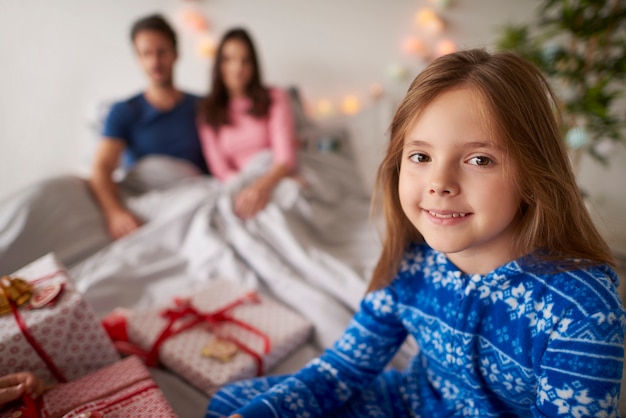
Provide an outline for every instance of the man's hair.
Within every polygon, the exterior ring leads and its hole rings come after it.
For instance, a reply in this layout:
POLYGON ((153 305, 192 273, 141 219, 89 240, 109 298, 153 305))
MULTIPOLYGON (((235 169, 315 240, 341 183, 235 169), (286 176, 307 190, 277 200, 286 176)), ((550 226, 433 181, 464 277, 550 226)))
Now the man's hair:
POLYGON ((171 41, 174 50, 177 50, 177 35, 171 26, 163 16, 159 14, 152 14, 154 15, 147 16, 138 20, 133 24, 130 35, 131 41, 134 43, 137 34, 142 31, 156 31, 161 33, 171 41))
POLYGON ((543 74, 529 62, 511 53, 489 53, 479 48, 450 54, 436 59, 415 79, 397 110, 390 127, 390 140, 386 155, 379 169, 374 201, 381 204, 386 227, 382 253, 373 274, 369 290, 381 288, 391 281, 399 268, 404 252, 410 243, 424 240, 403 212, 398 191, 399 173, 405 137, 426 107, 442 94, 455 89, 470 88, 478 101, 478 109, 487 125, 492 139, 503 146, 511 162, 511 169, 520 200, 519 213, 514 224, 516 235, 511 247, 518 257, 529 255, 540 261, 557 262, 561 267, 574 268, 575 264, 568 265, 568 260, 581 259, 575 266, 601 264, 615 265, 608 246, 596 229, 586 209, 569 163, 566 148, 561 134, 555 97, 543 74))

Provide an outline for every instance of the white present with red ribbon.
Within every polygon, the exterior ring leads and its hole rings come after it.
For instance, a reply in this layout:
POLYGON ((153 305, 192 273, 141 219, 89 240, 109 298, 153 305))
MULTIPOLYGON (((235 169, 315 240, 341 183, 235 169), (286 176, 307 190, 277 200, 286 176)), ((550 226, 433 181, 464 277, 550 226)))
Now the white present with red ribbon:
POLYGON ((46 383, 65 382, 84 376, 116 361, 120 358, 113 344, 92 309, 75 288, 65 269, 53 254, 48 254, 16 272, 10 276, 21 278, 33 286, 33 295, 28 303, 19 307, 11 303, 11 312, 0 317, 0 375, 24 371, 31 371, 46 383))
POLYGON ((207 394, 212 394, 226 383, 263 374, 307 340, 312 330, 312 323, 283 305, 267 297, 249 291, 237 283, 223 279, 217 280, 185 299, 178 299, 169 306, 141 311, 127 313, 127 334, 130 341, 146 351, 147 362, 149 366, 159 362, 207 394))
POLYGON ((176 415, 155 382, 151 377, 148 370, 139 358, 131 356, 117 362, 98 371, 71 382, 57 385, 38 398, 34 400, 26 395, 18 404, 0 413, 0 418, 7 418, 17 416, 32 418, 74 418, 85 417, 97 418, 101 417, 112 418, 176 418, 176 415))

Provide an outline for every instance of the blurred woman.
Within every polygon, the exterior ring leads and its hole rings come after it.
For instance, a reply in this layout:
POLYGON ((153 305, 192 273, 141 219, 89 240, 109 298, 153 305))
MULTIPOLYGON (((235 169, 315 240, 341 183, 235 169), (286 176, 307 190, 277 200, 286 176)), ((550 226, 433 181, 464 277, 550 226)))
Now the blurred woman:
POLYGON ((210 94, 199 103, 198 129, 205 157, 213 175, 222 181, 227 180, 238 173, 257 153, 269 149, 273 155, 272 165, 265 173, 243 189, 234 199, 234 211, 241 219, 252 218, 265 207, 275 187, 281 179, 291 174, 296 164, 293 115, 288 96, 282 89, 263 86, 256 53, 251 38, 244 29, 236 28, 227 32, 220 42, 212 72, 212 86, 210 94))

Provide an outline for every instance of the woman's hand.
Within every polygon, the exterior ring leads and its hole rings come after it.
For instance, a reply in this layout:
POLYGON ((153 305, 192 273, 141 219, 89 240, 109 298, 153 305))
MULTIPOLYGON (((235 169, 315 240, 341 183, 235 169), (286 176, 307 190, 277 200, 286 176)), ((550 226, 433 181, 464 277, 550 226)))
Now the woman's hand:
POLYGON ((45 388, 43 382, 36 377, 33 373, 27 372, 20 372, 7 375, 0 378, 0 407, 7 403, 15 400, 21 397, 25 393, 29 394, 31 397, 36 398, 42 394, 45 388))
POLYGON ((234 203, 234 212, 242 219, 248 219, 254 217, 259 212, 264 209, 270 199, 275 186, 285 177, 291 174, 292 168, 285 164, 274 164, 266 174, 258 179, 251 185, 243 189, 236 197, 234 203))
POLYGON ((109 232, 114 239, 119 239, 137 230, 141 225, 141 223, 133 214, 126 210, 117 210, 107 214, 106 219, 109 232))
POLYGON ((258 182, 245 188, 235 197, 234 208, 236 215, 243 219, 253 218, 259 212, 264 209, 268 202, 269 201, 272 189, 263 185, 259 182, 258 182))

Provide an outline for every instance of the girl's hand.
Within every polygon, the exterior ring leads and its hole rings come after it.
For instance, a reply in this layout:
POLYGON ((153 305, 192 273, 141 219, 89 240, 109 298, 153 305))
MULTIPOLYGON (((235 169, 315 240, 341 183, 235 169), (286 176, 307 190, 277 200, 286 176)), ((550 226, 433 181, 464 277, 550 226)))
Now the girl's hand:
POLYGON ((15 400, 21 397, 25 393, 29 394, 31 397, 36 398, 42 394, 44 390, 44 383, 36 377, 33 373, 27 372, 20 372, 7 375, 0 378, 0 407, 7 403, 15 400))
POLYGON ((232 415, 228 418, 243 418, 241 415, 237 414, 233 415, 232 415))
POLYGON ((248 219, 254 217, 259 212, 264 209, 268 202, 272 190, 257 183, 243 189, 236 197, 235 200, 234 208, 236 215, 243 219, 248 219))

